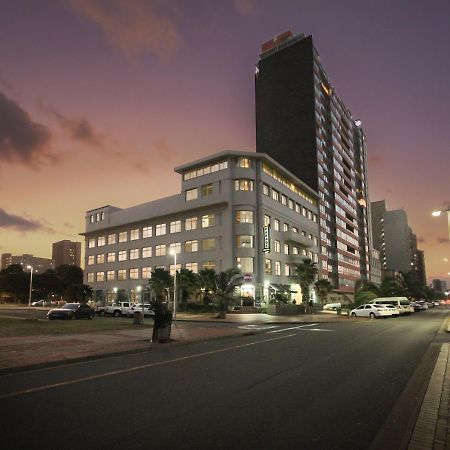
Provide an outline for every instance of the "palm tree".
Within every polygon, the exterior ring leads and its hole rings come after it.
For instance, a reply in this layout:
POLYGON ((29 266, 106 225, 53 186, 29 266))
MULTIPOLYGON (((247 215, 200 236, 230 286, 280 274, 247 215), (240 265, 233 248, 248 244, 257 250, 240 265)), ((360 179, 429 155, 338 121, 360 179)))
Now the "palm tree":
POLYGON ((309 298, 310 286, 316 278, 318 271, 316 264, 310 259, 304 259, 302 263, 295 265, 294 272, 291 278, 300 285, 302 293, 302 301, 305 305, 305 306, 309 304, 309 298))
POLYGON ((236 268, 232 268, 223 272, 219 272, 216 276, 215 285, 215 289, 216 297, 218 301, 219 311, 217 318, 226 318, 226 313, 229 305, 233 299, 233 294, 236 288, 240 286, 244 283, 244 279, 242 274, 240 270, 236 268))
POLYGON ((406 292, 404 288, 400 286, 397 279, 393 277, 384 277, 379 288, 379 293, 381 297, 404 296, 406 292))
POLYGON ((164 296, 167 292, 173 285, 173 278, 169 271, 161 268, 157 268, 152 271, 151 276, 148 283, 149 283, 150 288, 154 291, 156 296, 159 300, 163 300, 164 296))
POLYGON ((359 306, 361 304, 367 303, 372 300, 378 297, 380 293, 377 285, 368 280, 364 278, 360 278, 355 282, 354 295, 354 302, 355 306, 359 306))
POLYGON ((315 282, 315 288, 316 292, 321 304, 324 304, 328 294, 332 291, 332 286, 330 282, 326 279, 320 279, 315 282))
POLYGON ((203 303, 206 305, 211 303, 214 295, 216 291, 216 273, 214 269, 206 268, 199 271, 199 279, 200 287, 204 292, 203 303))
POLYGON ((191 294, 197 290, 199 286, 199 278, 197 274, 192 271, 188 269, 182 268, 177 273, 177 284, 178 288, 181 292, 181 303, 186 309, 187 301, 191 294))

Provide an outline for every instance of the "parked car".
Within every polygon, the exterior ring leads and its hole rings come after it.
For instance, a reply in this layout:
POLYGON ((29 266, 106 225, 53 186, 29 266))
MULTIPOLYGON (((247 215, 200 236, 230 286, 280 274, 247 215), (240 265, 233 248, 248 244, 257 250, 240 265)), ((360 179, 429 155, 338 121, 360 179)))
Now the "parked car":
POLYGON ((392 317, 398 317, 400 316, 400 312, 397 307, 393 306, 395 305, 388 304, 380 305, 380 306, 384 306, 390 310, 391 312, 392 317))
POLYGON ((325 304, 323 307, 324 310, 331 310, 336 311, 337 309, 341 309, 342 307, 341 303, 328 303, 330 304, 325 304))
POLYGON ((433 302, 434 306, 440 306, 440 303, 437 301, 435 301, 433 302))
POLYGON ((422 305, 418 302, 411 302, 411 304, 410 304, 414 309, 415 312, 418 312, 423 310, 422 305))
MULTIPOLYGON (((132 315, 136 312, 138 312, 142 313, 142 304, 140 303, 138 304, 133 304, 130 308, 128 314, 128 316, 134 316, 132 315)), ((144 304, 144 316, 153 316, 155 315, 154 311, 150 309, 150 304, 144 304)))
POLYGON ((350 316, 355 317, 371 317, 369 318, 387 317, 392 316, 392 311, 384 305, 372 304, 364 304, 350 311, 350 316))
POLYGON ((40 307, 46 306, 45 305, 45 300, 38 300, 40 301, 35 301, 31 303, 31 306, 40 307))
POLYGON ((127 316, 133 304, 129 302, 118 302, 120 303, 115 303, 111 305, 107 305, 106 308, 105 313, 108 314, 112 315, 115 317, 123 316, 127 316))
POLYGON ((411 306, 410 302, 407 297, 380 297, 368 302, 371 304, 390 304, 396 307, 401 315, 408 315, 414 312, 414 308, 411 306))
POLYGON ((47 312, 47 317, 49 320, 60 319, 80 319, 84 318, 93 319, 95 314, 95 310, 86 304, 74 303, 67 303, 59 308, 53 309, 47 312))

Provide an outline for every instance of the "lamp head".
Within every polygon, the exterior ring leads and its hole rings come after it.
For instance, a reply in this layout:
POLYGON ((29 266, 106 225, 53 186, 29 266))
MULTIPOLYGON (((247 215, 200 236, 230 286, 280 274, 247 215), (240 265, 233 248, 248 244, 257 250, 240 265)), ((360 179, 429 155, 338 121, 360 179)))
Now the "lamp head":
POLYGON ((434 211, 432 212, 432 216, 436 217, 440 216, 442 211, 438 210, 439 211, 434 211))

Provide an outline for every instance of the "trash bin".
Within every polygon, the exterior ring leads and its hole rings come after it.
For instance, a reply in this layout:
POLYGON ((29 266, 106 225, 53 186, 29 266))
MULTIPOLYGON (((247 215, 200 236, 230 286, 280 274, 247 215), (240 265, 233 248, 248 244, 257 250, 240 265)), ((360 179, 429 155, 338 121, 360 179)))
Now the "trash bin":
POLYGON ((133 324, 136 325, 142 325, 143 321, 143 316, 141 312, 139 311, 135 311, 133 315, 133 324))
POLYGON ((167 310, 159 314, 155 312, 154 324, 152 336, 152 342, 164 343, 170 341, 172 318, 172 313, 167 310))

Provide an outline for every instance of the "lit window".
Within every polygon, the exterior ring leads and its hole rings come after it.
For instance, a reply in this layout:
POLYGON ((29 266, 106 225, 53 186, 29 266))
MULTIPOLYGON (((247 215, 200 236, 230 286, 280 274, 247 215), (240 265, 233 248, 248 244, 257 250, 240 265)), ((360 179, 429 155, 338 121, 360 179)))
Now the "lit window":
POLYGON ((215 270, 216 266, 216 264, 214 260, 207 260, 209 261, 204 261, 202 265, 204 269, 210 269, 215 270))
POLYGON ((251 235, 237 235, 236 237, 237 245, 236 243, 237 248, 253 248, 253 236, 251 235))
POLYGON ((131 249, 129 252, 129 258, 130 260, 134 260, 139 258, 139 249, 131 249))
POLYGON ((108 245, 111 245, 116 243, 116 234, 109 234, 108 237, 108 245))
POLYGON ((292 246, 292 254, 294 255, 298 255, 299 253, 299 248, 295 246, 292 246))
POLYGON ((166 224, 164 223, 162 224, 160 224, 156 225, 155 235, 158 236, 167 234, 166 233, 166 224))
POLYGON ((185 194, 185 198, 187 202, 188 201, 194 200, 198 198, 198 188, 193 188, 195 189, 186 190, 185 194))
POLYGON ((270 221, 271 219, 269 215, 265 214, 264 217, 264 226, 268 226, 270 225, 270 221))
POLYGON ((88 273, 87 276, 87 281, 90 282, 94 282, 95 278, 95 274, 93 273, 88 273))
POLYGON ((197 252, 198 250, 198 240, 192 240, 190 241, 186 241, 185 244, 185 252, 189 253, 190 252, 197 252))
POLYGON ((171 264, 169 267, 169 271, 172 276, 174 277, 176 274, 176 272, 181 270, 181 264, 176 264, 178 265, 171 264))
POLYGON ((105 279, 105 273, 103 272, 97 272, 96 275, 96 281, 99 282, 103 282, 105 279))
POLYGON ((238 167, 245 168, 250 168, 250 159, 244 157, 240 157, 239 159, 238 157, 238 167))
POLYGON ((284 244, 284 254, 288 255, 289 253, 289 246, 288 244, 284 244))
POLYGON ((291 276, 290 275, 290 266, 287 262, 284 266, 284 275, 287 277, 291 276))
POLYGON ((280 231, 280 221, 278 219, 274 219, 274 230, 276 231, 280 231))
POLYGON ((115 271, 113 270, 109 270, 108 272, 107 270, 106 276, 108 281, 112 281, 115 280, 115 271))
POLYGON ((289 198, 288 201, 288 206, 290 209, 294 209, 294 202, 293 200, 289 198))
POLYGON ((178 221, 174 221, 170 222, 170 233, 174 233, 181 232, 181 220, 176 220, 178 221))
POLYGON ((127 240, 127 233, 125 230, 124 232, 120 232, 119 235, 119 242, 126 242, 127 240))
POLYGON ((181 252, 181 242, 177 242, 175 243, 171 243, 169 246, 169 253, 172 254, 177 253, 175 254, 180 254, 181 252))
POLYGON ((286 223, 284 223, 283 226, 283 231, 285 232, 289 231, 289 225, 286 223))
POLYGON ((157 245, 155 248, 155 256, 165 256, 166 254, 166 245, 162 244, 164 245, 157 245))
POLYGON ((273 189, 272 190, 272 199, 278 202, 279 202, 279 192, 273 189))
POLYGON ((151 278, 151 274, 152 268, 150 267, 143 267, 142 270, 142 279, 147 279, 151 278))
POLYGON ((127 279, 127 273, 126 269, 121 269, 117 271, 117 280, 122 281, 127 279))
POLYGON ((271 260, 266 258, 265 261, 265 274, 270 275, 272 274, 272 262, 271 260))
POLYGON ((211 182, 210 184, 202 185, 201 188, 201 193, 202 197, 208 196, 212 194, 213 194, 213 185, 211 182))
POLYGON ((185 229, 186 231, 193 230, 197 229, 197 221, 198 221, 197 217, 190 217, 192 218, 187 218, 185 221, 185 229))
POLYGON ((236 211, 236 222, 239 223, 253 223, 253 211, 243 210, 239 211, 236 211))
POLYGON ((102 236, 98 237, 97 241, 97 245, 98 247, 106 245, 106 241, 105 236, 102 236))
POLYGON ((191 270, 194 273, 198 273, 198 263, 194 262, 189 262, 191 263, 186 263, 185 267, 187 270, 191 270))
POLYGON ((281 202, 283 205, 287 205, 287 197, 283 194, 281 194, 281 202))
POLYGON ((150 226, 146 226, 148 227, 143 227, 142 232, 142 237, 144 238, 148 238, 152 237, 152 227, 150 226))
POLYGON ((97 264, 103 264, 105 261, 105 255, 103 254, 98 254, 97 257, 97 264))
POLYGON ((90 215, 90 223, 94 223, 94 215, 90 215))
POLYGON ((297 227, 292 227, 292 232, 298 234, 299 231, 297 227))
POLYGON ((280 261, 276 261, 275 264, 275 275, 280 276, 281 276, 281 263, 280 261))
POLYGON ((89 255, 87 259, 87 265, 93 265, 95 263, 95 259, 94 255, 89 255))
POLYGON ((108 253, 107 254, 107 262, 115 262, 116 258, 116 256, 115 252, 110 252, 108 253))
POLYGON ((147 258, 152 257, 152 247, 146 247, 142 248, 142 258, 147 258))
POLYGON ((270 189, 268 185, 264 183, 263 184, 263 194, 267 196, 269 196, 270 193, 270 189))
POLYGON ((127 251, 119 251, 118 254, 118 261, 123 261, 127 260, 127 251))
POLYGON ((213 214, 209 214, 207 215, 203 215, 201 221, 202 225, 202 229, 203 228, 211 227, 215 225, 215 215, 213 214))
POLYGON ((253 273, 254 269, 253 258, 251 257, 237 257, 236 260, 236 264, 237 268, 241 270, 241 272, 246 273, 253 273))
POLYGON ((203 251, 207 251, 214 250, 215 248, 215 242, 216 244, 215 238, 207 238, 202 240, 202 247, 203 251))
POLYGON ((281 249, 280 241, 276 240, 274 242, 274 251, 278 253, 282 250, 281 249))
POLYGON ((252 180, 242 179, 239 179, 235 180, 235 190, 238 191, 253 191, 253 182, 252 180))
POLYGON ((138 240, 139 238, 139 229, 134 229, 130 231, 130 239, 131 241, 138 240))
POLYGON ((139 279, 139 272, 138 268, 132 268, 130 269, 129 270, 129 278, 132 279, 139 279))

